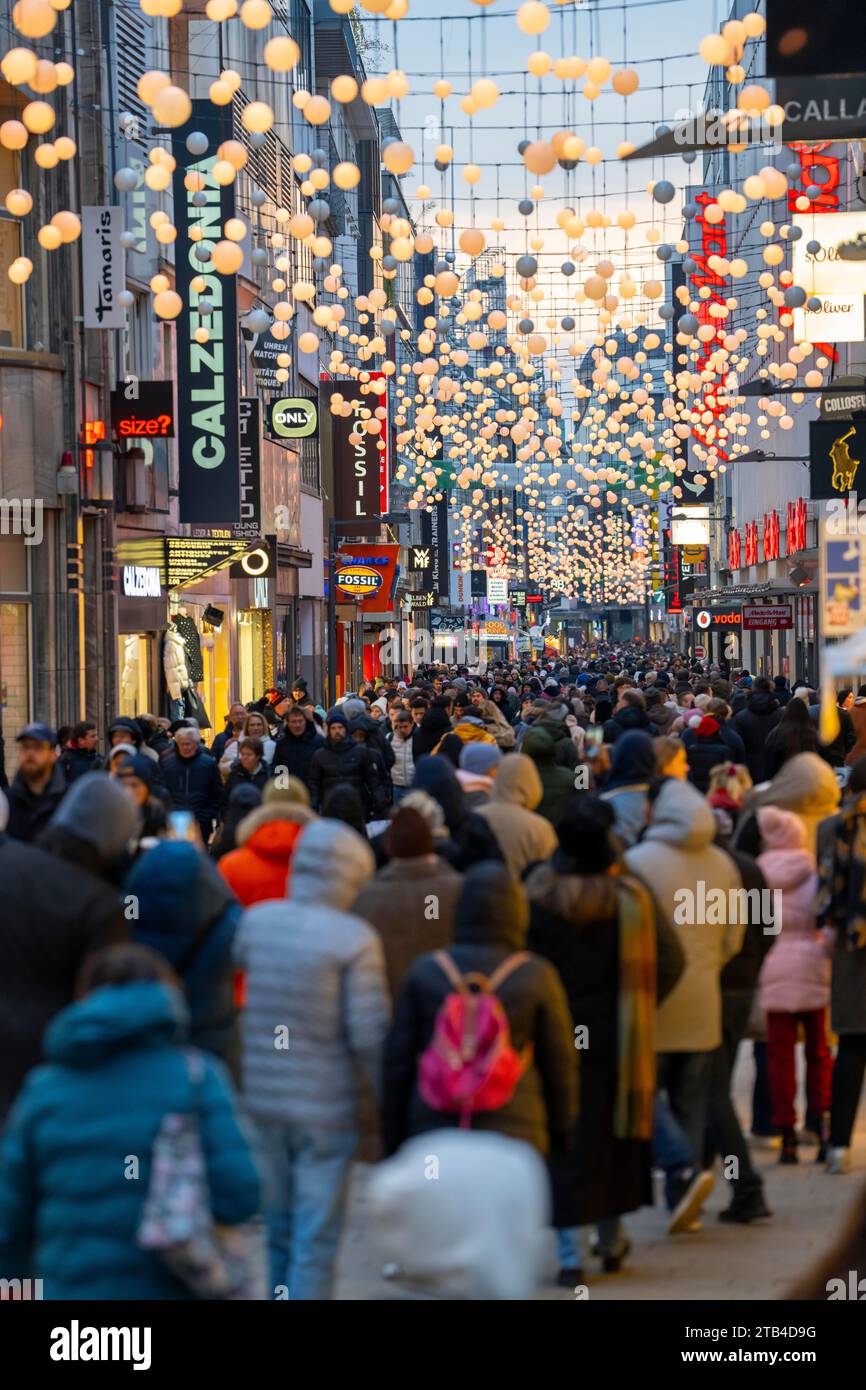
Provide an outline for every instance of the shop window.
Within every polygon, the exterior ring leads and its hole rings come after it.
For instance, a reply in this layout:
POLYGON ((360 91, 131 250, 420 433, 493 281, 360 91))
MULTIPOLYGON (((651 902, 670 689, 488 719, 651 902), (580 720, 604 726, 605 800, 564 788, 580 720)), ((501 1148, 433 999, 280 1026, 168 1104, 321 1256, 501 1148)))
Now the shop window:
POLYGON ((27 566, 27 545, 22 537, 0 535, 0 593, 10 594, 29 593, 27 566))
POLYGON ((0 601, 0 708, 7 739, 29 722, 31 710, 30 677, 29 604, 0 601))
MULTIPOLYGON (((0 146, 0 264, 7 268, 21 253, 21 221, 7 212, 5 208, 5 200, 8 193, 19 185, 19 167, 16 152, 0 146)), ((0 278, 0 348, 22 348, 24 344, 23 305, 24 287, 13 284, 5 273, 0 278)))
POLYGON ((141 713, 152 712, 152 706, 149 696, 149 668, 150 664, 148 638, 141 634, 121 634, 118 638, 119 706, 119 714, 125 717, 134 717, 141 713))

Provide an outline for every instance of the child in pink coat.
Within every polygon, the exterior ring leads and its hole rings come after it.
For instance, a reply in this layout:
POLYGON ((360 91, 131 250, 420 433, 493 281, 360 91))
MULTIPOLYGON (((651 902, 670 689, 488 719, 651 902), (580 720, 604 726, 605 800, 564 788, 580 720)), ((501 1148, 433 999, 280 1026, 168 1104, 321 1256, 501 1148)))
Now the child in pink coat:
POLYGON ((829 1108, 832 1062, 827 1041, 827 1008, 829 1001, 830 964, 823 936, 816 927, 816 898, 818 881, 815 854, 808 850, 805 825, 794 813, 770 806, 759 809, 757 817, 764 850, 757 861, 769 888, 780 891, 776 894, 776 927, 781 921, 781 931, 764 960, 759 981, 759 1003, 767 1015, 769 1073, 774 1123, 782 1132, 781 1163, 797 1163, 795 1099, 796 1091, 795 1053, 799 1024, 805 1034, 807 1109, 806 1127, 818 1133, 822 1152, 825 1146, 826 1112, 829 1108))

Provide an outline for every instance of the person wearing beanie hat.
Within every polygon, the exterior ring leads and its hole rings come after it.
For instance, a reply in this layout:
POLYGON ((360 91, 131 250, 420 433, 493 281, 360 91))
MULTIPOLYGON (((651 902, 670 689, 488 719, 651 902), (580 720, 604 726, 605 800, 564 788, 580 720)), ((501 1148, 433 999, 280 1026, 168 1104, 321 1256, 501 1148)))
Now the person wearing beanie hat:
POLYGON ((8 834, 15 839, 26 842, 33 842, 43 829, 67 792, 67 783, 58 759, 57 735, 51 727, 38 721, 25 726, 17 736, 19 755, 18 769, 7 791, 9 806, 8 834))
MULTIPOLYGON (((495 1110, 472 1112, 472 1131, 494 1131, 530 1144, 543 1155, 561 1155, 570 1144, 577 1118, 577 1063, 572 1022, 563 986, 553 965, 524 951, 530 911, 525 890, 502 863, 483 862, 467 871, 456 906, 454 944, 446 953, 453 967, 463 976, 478 972, 488 979, 508 961, 512 967, 495 990, 508 1020, 511 1044, 525 1064, 511 1097, 495 1110)), ((460 1125, 460 1112, 433 1109, 422 1097, 418 1087, 419 1061, 432 1041, 439 1009, 456 987, 436 953, 421 956, 410 969, 396 1003, 394 1023, 385 1048, 383 1135, 386 1153, 392 1154, 411 1136, 460 1125)))
MULTIPOLYGON (((310 809, 310 794, 308 788, 302 780, 293 775, 282 776, 278 769, 277 775, 267 783, 262 792, 262 804, 266 806, 285 803, 298 805, 310 809)), ((310 819, 316 814, 311 812, 310 819)))
POLYGON ((769 1076, 774 1126, 782 1132, 781 1163, 797 1163, 795 1051, 800 1026, 805 1037, 807 1109, 806 1129, 819 1135, 820 1151, 826 1148, 825 1112, 829 1112, 832 1063, 827 1040, 827 1008, 830 996, 830 960, 827 946, 817 926, 815 911, 818 885, 815 853, 807 847, 807 831, 797 814, 768 804, 758 809, 757 816, 763 849, 756 861, 773 896, 772 926, 779 931, 762 965, 759 981, 759 1005, 767 1014, 769 1076))
POLYGON ((382 938, 388 984, 392 999, 396 999, 406 975, 417 956, 449 946, 453 940, 455 907, 462 885, 462 876, 436 854, 432 830, 427 820, 418 810, 404 803, 395 813, 383 835, 383 847, 389 860, 362 890, 353 910, 374 926, 382 938))
POLYGON ((380 775, 372 752, 365 742, 357 742, 350 737, 350 721, 342 706, 332 710, 327 717, 325 743, 315 750, 309 764, 308 783, 313 810, 321 812, 332 791, 339 783, 348 783, 356 790, 364 807, 376 805, 380 794, 380 775))
POLYGON ((480 1301, 532 1299, 541 1279, 548 1235, 549 1195, 546 1168, 532 1149, 496 1134, 442 1130, 408 1141, 398 1154, 373 1169, 367 1192, 371 1235, 380 1261, 397 1269, 383 1297, 480 1301), (440 1162, 439 1181, 431 1182, 424 1162, 432 1150, 440 1162))
POLYGON ((74 862, 82 862, 107 876, 126 860, 129 843, 139 834, 142 819, 140 810, 131 797, 112 779, 99 772, 86 774, 75 782, 54 814, 40 841, 43 846, 74 862))
POLYGON ((115 760, 113 775, 117 782, 130 796, 141 812, 139 844, 141 850, 144 841, 150 841, 166 833, 168 822, 166 801, 161 798, 157 790, 156 768, 152 760, 139 753, 115 760))
POLYGON ((652 1203, 651 1148, 654 1120, 655 1072, 654 1045, 657 998, 669 993, 684 965, 675 937, 673 954, 657 953, 655 916, 650 893, 635 879, 620 873, 612 807, 593 794, 573 799, 558 823, 559 846, 549 864, 535 866, 525 882, 532 912, 528 946, 552 962, 563 981, 573 1017, 587 1027, 592 1046, 581 1052, 581 1101, 571 1156, 554 1175, 554 1223, 560 1233, 560 1283, 567 1288, 582 1280, 583 1258, 577 1228, 597 1224, 599 1249, 606 1272, 618 1271, 629 1247, 621 1215, 652 1203))
POLYGON ((469 743, 462 746, 457 775, 464 792, 466 803, 472 810, 478 810, 489 802, 496 770, 502 758, 502 751, 496 744, 476 743, 469 743))
POLYGON ((359 1138, 359 1071, 377 1099, 381 1088, 381 1055, 390 1013, 380 936, 352 907, 374 872, 374 855, 365 840, 343 823, 318 818, 304 828, 295 846, 287 894, 281 901, 260 902, 244 912, 235 946, 236 963, 246 971, 247 991, 243 1037, 243 1082, 245 1109, 255 1123, 266 1180, 271 1288, 287 1288, 294 1302, 332 1297, 336 1255, 345 1211, 350 1169, 359 1138), (288 1047, 275 1046, 275 1026, 285 1031, 288 1047))

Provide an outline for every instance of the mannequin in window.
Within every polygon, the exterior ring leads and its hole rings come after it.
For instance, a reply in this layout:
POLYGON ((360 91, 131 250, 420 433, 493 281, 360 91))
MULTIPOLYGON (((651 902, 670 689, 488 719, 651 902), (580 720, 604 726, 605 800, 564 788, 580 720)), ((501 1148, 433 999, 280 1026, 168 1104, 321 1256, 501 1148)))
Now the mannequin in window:
POLYGON ((196 685, 204 679, 204 671, 200 635, 193 618, 189 616, 186 609, 181 604, 172 616, 170 621, 183 640, 185 650, 186 664, 190 684, 196 685))

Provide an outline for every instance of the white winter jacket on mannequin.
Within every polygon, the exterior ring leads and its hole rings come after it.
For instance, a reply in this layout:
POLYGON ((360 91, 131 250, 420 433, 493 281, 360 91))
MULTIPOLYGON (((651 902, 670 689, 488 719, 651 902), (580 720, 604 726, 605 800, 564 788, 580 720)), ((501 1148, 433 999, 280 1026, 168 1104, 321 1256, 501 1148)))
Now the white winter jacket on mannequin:
POLYGON ((174 700, 179 699, 183 691, 189 688, 190 682, 183 639, 173 626, 169 626, 165 634, 163 653, 163 661, 166 683, 170 697, 174 700))

